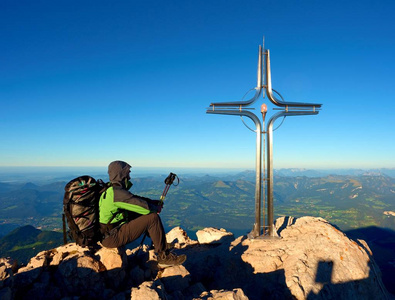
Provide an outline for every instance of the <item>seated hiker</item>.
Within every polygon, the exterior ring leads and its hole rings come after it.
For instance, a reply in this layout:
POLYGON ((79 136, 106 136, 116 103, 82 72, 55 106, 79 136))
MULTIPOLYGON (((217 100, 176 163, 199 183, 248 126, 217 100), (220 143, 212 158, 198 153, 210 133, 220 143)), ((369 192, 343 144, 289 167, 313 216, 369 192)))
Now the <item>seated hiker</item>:
POLYGON ((109 164, 108 171, 111 186, 101 195, 99 204, 101 233, 105 236, 102 242, 102 246, 111 248, 120 247, 134 241, 147 231, 153 242, 155 250, 158 256, 158 266, 163 267, 182 264, 186 259, 186 255, 177 255, 166 249, 166 237, 162 222, 159 213, 162 208, 161 202, 132 194, 129 190, 133 184, 130 181, 130 165, 122 161, 114 161, 109 164))

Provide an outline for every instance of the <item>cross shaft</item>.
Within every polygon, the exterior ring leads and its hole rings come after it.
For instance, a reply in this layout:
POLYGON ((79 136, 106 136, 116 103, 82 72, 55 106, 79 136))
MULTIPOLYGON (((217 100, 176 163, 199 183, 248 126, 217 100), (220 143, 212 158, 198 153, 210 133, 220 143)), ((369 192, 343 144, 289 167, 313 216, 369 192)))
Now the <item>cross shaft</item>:
MULTIPOLYGON (((281 117, 291 116, 312 115, 318 114, 322 105, 315 103, 287 102, 282 99, 280 100, 275 97, 273 93, 271 78, 270 51, 264 49, 263 45, 259 45, 258 56, 257 83, 254 96, 250 99, 245 101, 223 102, 218 102, 212 103, 205 113, 214 114, 245 116, 252 120, 256 127, 256 163, 255 208, 255 221, 252 231, 248 234, 249 238, 257 238, 261 237, 261 214, 262 192, 262 135, 267 134, 267 168, 268 178, 264 181, 267 182, 267 198, 268 232, 266 232, 264 223, 263 238, 274 238, 278 236, 274 226, 273 191, 273 125, 276 120, 281 117), (261 105, 262 123, 258 116, 247 110, 249 106, 256 102, 263 92, 263 98, 266 94, 270 102, 281 109, 281 111, 273 115, 268 122, 266 131, 262 131, 264 125, 267 108, 266 103, 261 105)), ((262 214, 265 221, 265 209, 262 214)))

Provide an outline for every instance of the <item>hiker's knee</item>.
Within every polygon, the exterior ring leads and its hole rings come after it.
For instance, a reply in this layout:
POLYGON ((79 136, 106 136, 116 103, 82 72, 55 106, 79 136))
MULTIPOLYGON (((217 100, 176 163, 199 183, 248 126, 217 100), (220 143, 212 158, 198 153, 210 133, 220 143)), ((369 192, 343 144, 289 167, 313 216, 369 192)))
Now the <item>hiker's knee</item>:
POLYGON ((150 223, 156 223, 160 221, 160 218, 158 214, 156 213, 151 213, 147 215, 147 218, 150 223))

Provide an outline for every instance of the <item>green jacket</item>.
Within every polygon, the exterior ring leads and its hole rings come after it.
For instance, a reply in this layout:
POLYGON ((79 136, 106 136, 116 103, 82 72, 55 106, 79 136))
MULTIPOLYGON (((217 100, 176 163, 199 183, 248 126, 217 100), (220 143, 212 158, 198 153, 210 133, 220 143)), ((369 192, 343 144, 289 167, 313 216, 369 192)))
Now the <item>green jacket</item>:
POLYGON ((135 195, 128 191, 129 179, 130 167, 127 163, 120 161, 114 161, 109 166, 108 170, 111 186, 101 195, 99 203, 100 223, 107 225, 111 219, 111 224, 117 223, 121 224, 127 221, 127 217, 128 213, 122 213, 122 211, 137 213, 137 214, 144 215, 157 211, 157 207, 154 203, 157 201, 135 195))

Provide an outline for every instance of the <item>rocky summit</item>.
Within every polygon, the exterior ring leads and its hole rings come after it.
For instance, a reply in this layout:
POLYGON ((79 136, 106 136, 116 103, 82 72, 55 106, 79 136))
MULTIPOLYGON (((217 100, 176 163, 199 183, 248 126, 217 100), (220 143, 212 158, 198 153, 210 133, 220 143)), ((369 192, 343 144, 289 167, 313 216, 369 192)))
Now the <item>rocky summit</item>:
POLYGON ((183 265, 159 270, 154 252, 145 245, 140 249, 117 249, 99 248, 93 251, 71 244, 41 252, 31 259, 26 266, 20 267, 10 258, 0 258, 0 299, 178 299, 361 299, 392 299, 381 281, 381 275, 368 246, 363 240, 352 240, 322 218, 306 217, 298 218, 284 217, 276 220, 276 226, 279 237, 250 239, 245 236, 234 238, 233 234, 223 229, 206 228, 197 232, 197 241, 190 239, 180 227, 173 228, 167 235, 167 241, 174 246, 173 252, 188 255, 187 261, 183 265))

